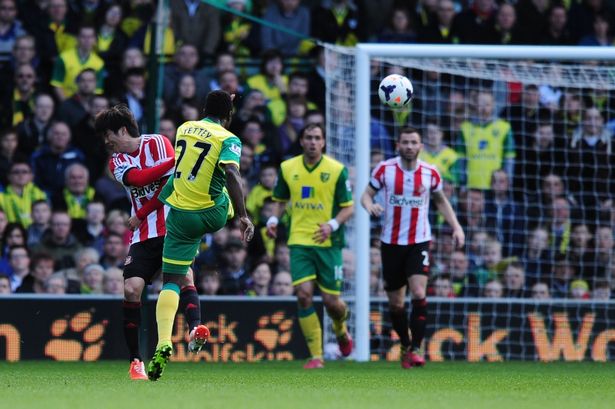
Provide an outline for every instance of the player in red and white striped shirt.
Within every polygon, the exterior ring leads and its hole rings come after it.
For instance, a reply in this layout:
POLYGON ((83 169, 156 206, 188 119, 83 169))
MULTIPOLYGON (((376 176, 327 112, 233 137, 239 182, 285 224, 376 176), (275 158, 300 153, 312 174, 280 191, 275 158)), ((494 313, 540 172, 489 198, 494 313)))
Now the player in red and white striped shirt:
MULTIPOLYGON (((121 104, 97 114, 95 125, 96 133, 104 138, 106 147, 114 153, 109 161, 109 167, 116 180, 124 186, 132 204, 131 216, 128 223, 133 232, 129 252, 124 265, 124 335, 130 354, 130 368, 129 372, 131 379, 148 380, 139 351, 139 331, 141 312, 141 295, 144 289, 160 271, 162 266, 162 250, 166 232, 165 219, 168 209, 158 198, 161 191, 167 180, 174 170, 175 158, 174 148, 166 137, 159 135, 140 135, 136 121, 133 115, 126 105, 121 104)), ((187 319, 190 331, 190 339, 189 350, 199 351, 210 331, 200 323, 200 304, 190 271, 180 292, 180 307, 187 319)))
POLYGON ((384 225, 381 236, 381 249, 385 287, 389 301, 389 310, 393 327, 399 336, 402 348, 401 367, 424 366, 425 360, 418 352, 424 336, 427 315, 426 288, 429 271, 429 243, 431 239, 431 229, 428 218, 430 197, 434 202, 438 209, 453 229, 452 237, 458 247, 463 247, 465 236, 453 210, 442 190, 442 178, 434 167, 417 159, 423 146, 420 133, 415 128, 405 128, 401 130, 396 144, 399 156, 379 163, 373 171, 370 182, 361 198, 362 206, 373 216, 380 216, 384 213, 384 225), (410 288, 412 299, 412 309, 409 326, 405 303, 406 287, 410 288), (379 190, 384 192, 384 207, 373 201, 379 190), (408 326, 412 335, 411 341, 408 326))

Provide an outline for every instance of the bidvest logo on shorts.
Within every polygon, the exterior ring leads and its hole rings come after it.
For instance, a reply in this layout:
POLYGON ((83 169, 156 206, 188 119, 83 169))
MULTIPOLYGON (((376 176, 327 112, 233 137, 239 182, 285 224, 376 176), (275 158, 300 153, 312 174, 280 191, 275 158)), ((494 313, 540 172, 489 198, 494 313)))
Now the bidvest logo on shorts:
POLYGON ((406 207, 417 208, 423 206, 424 201, 422 197, 414 197, 412 196, 408 197, 401 195, 390 195, 388 201, 389 205, 401 207, 406 207))

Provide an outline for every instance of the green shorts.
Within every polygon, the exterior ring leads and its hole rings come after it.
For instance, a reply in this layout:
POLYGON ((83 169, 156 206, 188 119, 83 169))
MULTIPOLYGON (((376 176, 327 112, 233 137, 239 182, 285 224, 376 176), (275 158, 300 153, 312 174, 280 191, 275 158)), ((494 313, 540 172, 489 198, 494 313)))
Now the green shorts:
POLYGON ((186 275, 192 262, 198 251, 203 235, 215 232, 224 227, 230 214, 229 211, 229 201, 227 200, 219 204, 208 209, 196 212, 181 211, 171 208, 166 219, 166 226, 167 232, 164 240, 163 255, 162 259, 163 263, 162 269, 163 273, 186 275))
POLYGON ((327 248, 323 247, 290 246, 290 264, 293 286, 315 279, 322 292, 337 295, 341 294, 343 279, 343 271, 342 252, 340 248, 334 247, 327 248))

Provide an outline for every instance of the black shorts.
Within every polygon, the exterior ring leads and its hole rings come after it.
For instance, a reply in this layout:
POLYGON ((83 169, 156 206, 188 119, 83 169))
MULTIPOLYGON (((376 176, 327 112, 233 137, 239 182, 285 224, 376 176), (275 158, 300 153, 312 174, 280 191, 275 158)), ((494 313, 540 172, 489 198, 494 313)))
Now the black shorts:
POLYGON ((146 284, 150 284, 156 275, 160 272, 162 265, 162 254, 164 241, 164 237, 156 237, 131 245, 125 261, 123 273, 125 279, 136 277, 142 278, 146 284))
POLYGON ((409 278, 413 275, 419 274, 428 276, 430 268, 429 261, 429 249, 430 241, 409 245, 396 245, 381 243, 381 253, 383 268, 384 290, 389 291, 398 290, 407 284, 409 278))

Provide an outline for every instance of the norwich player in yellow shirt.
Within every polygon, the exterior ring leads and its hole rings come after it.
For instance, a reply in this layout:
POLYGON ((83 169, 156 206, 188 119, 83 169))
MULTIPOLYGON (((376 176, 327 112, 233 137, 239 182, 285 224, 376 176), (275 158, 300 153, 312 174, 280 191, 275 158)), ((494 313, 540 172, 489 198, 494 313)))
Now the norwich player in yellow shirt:
POLYGON ((156 315, 158 330, 158 343, 153 357, 148 366, 148 378, 156 381, 161 375, 173 351, 171 337, 173 324, 179 301, 180 287, 196 254, 203 235, 215 232, 223 228, 232 212, 229 197, 233 207, 238 214, 245 240, 250 241, 254 233, 254 227, 247 214, 242 189, 242 182, 239 170, 242 142, 226 128, 230 123, 233 108, 232 97, 228 92, 217 90, 207 94, 204 112, 205 118, 199 121, 188 121, 177 129, 175 149, 176 162, 175 173, 169 180, 160 194, 160 200, 170 207, 166 222, 167 231, 163 249, 163 287, 156 306, 156 315))
POLYGON ((303 154, 285 161, 281 165, 273 195, 274 200, 280 202, 274 216, 267 222, 268 234, 274 238, 277 234, 278 219, 284 211, 286 202, 290 202, 291 218, 288 244, 290 249, 291 273, 298 300, 298 313, 300 326, 307 342, 311 357, 304 367, 305 369, 323 368, 322 330, 320 322, 312 303, 315 284, 319 285, 325 307, 333 322, 333 327, 343 356, 351 355, 353 343, 346 326, 348 308, 340 296, 343 281, 342 250, 344 243, 343 224, 353 215, 353 203, 347 169, 340 163, 323 153, 325 148, 325 137, 324 130, 319 124, 307 125, 302 131, 299 138, 303 154))

